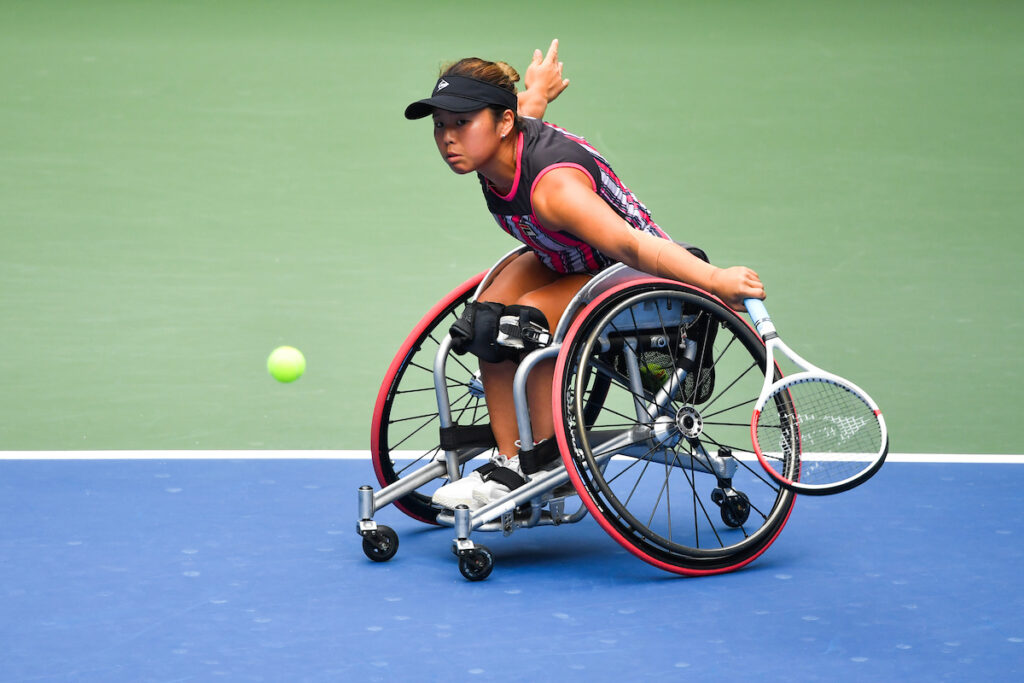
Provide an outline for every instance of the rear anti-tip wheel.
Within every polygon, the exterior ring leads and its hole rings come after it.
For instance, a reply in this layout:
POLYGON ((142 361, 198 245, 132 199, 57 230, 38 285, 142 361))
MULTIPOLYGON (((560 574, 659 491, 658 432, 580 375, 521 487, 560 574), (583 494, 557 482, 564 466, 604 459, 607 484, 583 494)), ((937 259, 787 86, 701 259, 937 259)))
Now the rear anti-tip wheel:
POLYGON ((460 553, 459 558, 459 567, 460 571, 465 578, 471 581, 480 581, 485 579, 491 574, 494 564, 494 555, 486 546, 478 545, 471 549, 460 553))
POLYGON ((720 511, 721 517, 724 523, 731 528, 735 529, 739 529, 746 523, 749 518, 751 509, 749 498, 743 492, 733 492, 729 495, 726 495, 722 501, 720 511))
POLYGON ((385 562, 389 560, 396 554, 399 544, 398 534, 392 528, 382 525, 378 525, 376 529, 364 533, 362 545, 364 553, 370 559, 376 562, 385 562))

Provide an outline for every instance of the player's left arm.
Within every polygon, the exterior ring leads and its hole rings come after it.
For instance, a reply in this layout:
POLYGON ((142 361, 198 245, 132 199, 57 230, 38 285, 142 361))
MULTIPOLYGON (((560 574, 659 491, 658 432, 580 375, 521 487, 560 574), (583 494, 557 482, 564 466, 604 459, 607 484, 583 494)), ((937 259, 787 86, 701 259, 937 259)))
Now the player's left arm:
POLYGON ((586 242, 611 258, 643 272, 691 284, 717 295, 736 310, 743 310, 743 298, 765 298, 764 287, 756 273, 747 267, 718 268, 692 255, 689 251, 673 242, 633 228, 612 210, 594 191, 590 178, 581 170, 567 167, 554 169, 543 175, 532 193, 533 207, 537 216, 546 227, 567 232, 586 242))
POLYGON ((542 119, 548 104, 556 99, 569 85, 569 80, 563 77, 564 64, 558 60, 558 40, 554 39, 551 44, 546 55, 542 55, 541 50, 535 50, 531 63, 526 69, 524 81, 525 91, 518 93, 518 111, 519 115, 542 119))

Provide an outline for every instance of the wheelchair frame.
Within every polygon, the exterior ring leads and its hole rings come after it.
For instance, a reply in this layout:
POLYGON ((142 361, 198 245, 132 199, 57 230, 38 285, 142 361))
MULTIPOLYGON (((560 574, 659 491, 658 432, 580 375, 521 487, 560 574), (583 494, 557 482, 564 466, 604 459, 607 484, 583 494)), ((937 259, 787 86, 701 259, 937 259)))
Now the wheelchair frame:
MULTIPOLYGON (((671 572, 694 575, 733 570, 755 559, 776 539, 792 508, 792 495, 778 489, 772 516, 765 516, 765 526, 772 521, 763 545, 740 561, 708 568, 684 566, 636 546, 614 519, 605 519, 601 482, 594 484, 614 457, 634 458, 642 462, 714 475, 719 485, 711 494, 728 526, 727 507, 742 528, 751 507, 744 494, 732 490, 732 479, 740 463, 727 448, 710 454, 700 440, 701 418, 698 410, 685 406, 675 412, 673 404, 690 369, 698 363, 699 344, 690 338, 670 340, 666 331, 666 314, 682 320, 683 310, 665 311, 657 299, 616 313, 614 307, 603 323, 617 330, 616 317, 630 316, 618 323, 636 334, 616 341, 625 372, 614 373, 634 402, 636 425, 618 434, 591 433, 585 428, 577 430, 585 447, 570 443, 563 429, 556 434, 563 464, 531 475, 526 484, 499 500, 473 511, 464 506, 437 514, 436 523, 455 528, 452 551, 459 559, 460 572, 469 580, 485 579, 495 565, 492 551, 470 539, 474 531, 498 532, 508 535, 521 528, 577 523, 591 511, 605 530, 640 558, 671 572), (644 347, 667 347, 674 343, 682 352, 679 364, 656 392, 646 392, 641 383, 639 335, 642 329, 656 332, 645 336, 644 347), (580 494, 581 506, 573 512, 566 512, 566 498, 580 494), (674 448, 685 440, 689 455, 684 463, 674 448), (580 464, 571 454, 585 451, 588 464, 580 464), (644 313, 644 305, 655 310, 644 313)), ((598 273, 572 299, 553 334, 551 344, 526 356, 518 367, 513 384, 514 401, 521 444, 534 444, 527 394, 528 378, 539 362, 560 357, 568 338, 602 311, 595 309, 585 318, 579 314, 597 301, 612 300, 620 292, 630 293, 640 283, 658 292, 658 287, 681 287, 618 264, 598 273)), ((458 480, 464 465, 489 447, 440 449, 425 465, 376 491, 370 485, 360 486, 358 528, 366 555, 376 561, 390 560, 398 549, 397 533, 373 520, 376 512, 438 479, 458 480)), ((432 368, 439 429, 455 427, 447 377, 452 338, 447 334, 440 340, 432 368)), ((469 300, 475 300, 510 261, 528 249, 521 247, 508 253, 484 275, 469 300)), ((612 347, 612 339, 592 335, 586 356, 596 347, 612 347)), ((565 398, 557 386, 553 391, 556 413, 565 398)), ((561 381, 564 362, 556 372, 555 385, 561 381)), ((749 330, 750 326, 729 311, 733 318, 749 330)), ((696 561, 707 562, 698 548, 696 561)), ((469 388, 482 394, 482 385, 469 388)), ((378 467, 378 478, 385 482, 378 467)))

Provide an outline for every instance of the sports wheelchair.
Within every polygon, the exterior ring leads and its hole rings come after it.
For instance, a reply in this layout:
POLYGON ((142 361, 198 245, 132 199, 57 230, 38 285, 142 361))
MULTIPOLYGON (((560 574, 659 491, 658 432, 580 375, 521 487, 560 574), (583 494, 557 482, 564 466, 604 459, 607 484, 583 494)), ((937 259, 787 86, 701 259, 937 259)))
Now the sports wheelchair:
MULTIPOLYGON (((378 395, 372 420, 371 457, 380 489, 360 486, 358 530, 366 556, 379 563, 393 558, 399 546, 395 530, 374 521, 374 513, 389 504, 427 524, 454 527, 453 550, 465 579, 484 580, 494 568, 494 553, 471 538, 478 531, 511 533, 522 528, 579 522, 589 513, 616 542, 641 559, 669 572, 691 576, 724 573, 750 564, 775 541, 792 511, 795 495, 773 483, 751 452, 750 415, 764 377, 765 345, 753 328, 715 296, 689 285, 650 276, 620 264, 600 272, 574 297, 552 335, 552 344, 529 353, 519 365, 513 387, 521 444, 534 444, 525 390, 530 371, 543 360, 554 359, 553 413, 559 462, 531 474, 526 484, 480 509, 445 510, 431 501, 433 490, 475 469, 474 459, 495 452, 476 358, 452 354, 449 327, 501 269, 526 249, 509 252, 493 268, 464 282, 436 304, 410 332, 388 369, 378 395)), ((794 472, 800 463, 791 462, 783 468, 794 472)))

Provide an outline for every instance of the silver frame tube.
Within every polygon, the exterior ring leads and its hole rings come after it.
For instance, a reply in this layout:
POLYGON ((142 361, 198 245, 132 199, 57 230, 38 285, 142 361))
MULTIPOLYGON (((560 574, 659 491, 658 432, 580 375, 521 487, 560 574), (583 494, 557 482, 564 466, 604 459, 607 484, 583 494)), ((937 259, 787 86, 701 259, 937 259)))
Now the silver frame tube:
POLYGON ((529 375, 538 363, 558 355, 562 345, 558 343, 532 352, 521 362, 515 374, 513 382, 513 391, 515 410, 521 447, 528 450, 534 444, 528 399, 528 383, 529 375))

